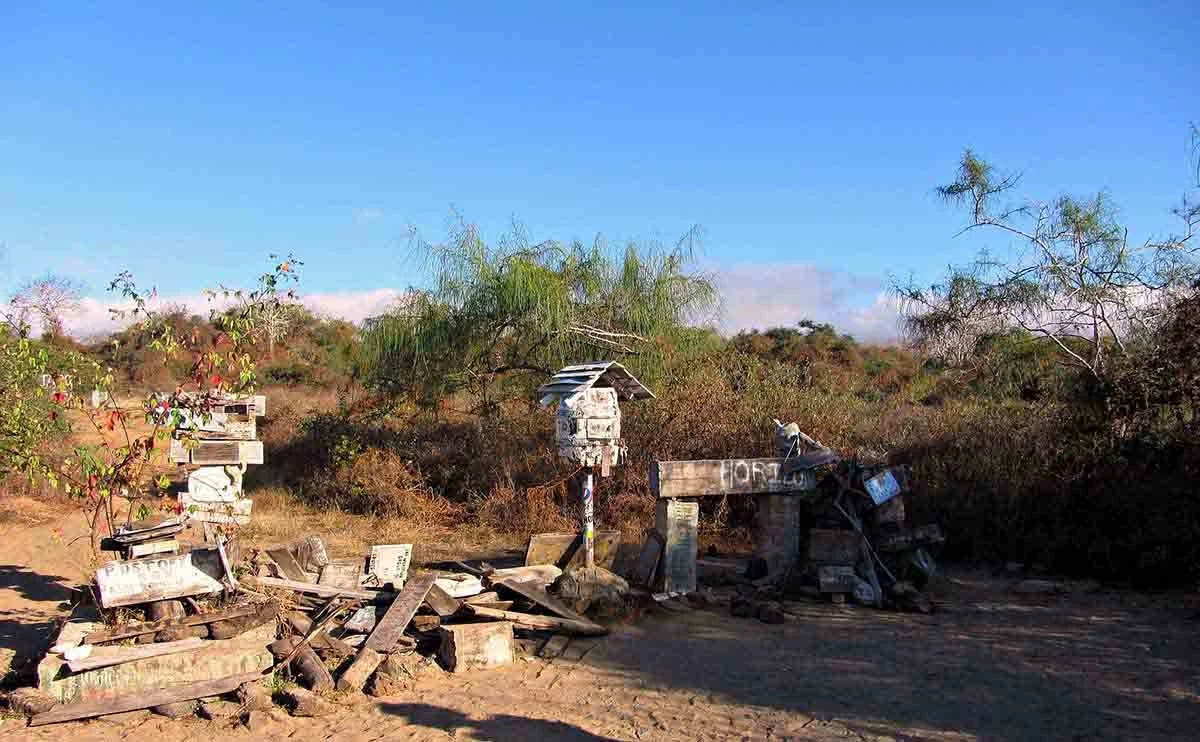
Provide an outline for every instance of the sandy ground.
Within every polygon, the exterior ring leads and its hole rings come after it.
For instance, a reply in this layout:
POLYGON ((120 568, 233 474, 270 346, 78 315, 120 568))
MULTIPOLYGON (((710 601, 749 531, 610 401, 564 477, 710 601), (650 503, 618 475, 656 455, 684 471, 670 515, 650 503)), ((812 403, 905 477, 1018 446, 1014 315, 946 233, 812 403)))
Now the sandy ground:
MULTIPOLYGON (((977 572, 951 571, 938 588, 941 610, 933 616, 903 615, 813 603, 791 604, 801 617, 794 623, 772 626, 710 610, 661 611, 602 640, 574 641, 563 658, 551 662, 530 658, 505 669, 422 676, 415 689, 397 697, 347 701, 333 717, 298 720, 278 711, 253 732, 232 721, 171 721, 142 711, 80 723, 29 729, 22 718, 0 721, 0 741, 70 739, 76 742, 129 738, 173 742, 196 738, 324 740, 439 739, 494 740, 847 739, 1200 739, 1200 630, 1191 596, 1150 596, 1112 591, 1026 598, 1012 593, 1005 582, 977 572)), ((86 567, 84 543, 69 543, 83 528, 45 506, 32 502, 4 510, 0 534, 0 659, 16 667, 39 657, 64 601, 86 567)))

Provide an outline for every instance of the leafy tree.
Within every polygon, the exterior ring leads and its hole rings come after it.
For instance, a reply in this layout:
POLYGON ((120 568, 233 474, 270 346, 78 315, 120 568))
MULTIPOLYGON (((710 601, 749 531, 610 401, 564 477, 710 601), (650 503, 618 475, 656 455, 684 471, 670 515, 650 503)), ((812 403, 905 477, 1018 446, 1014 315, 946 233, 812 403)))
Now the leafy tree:
POLYGON ((917 348, 959 364, 976 351, 979 339, 1007 334, 1019 328, 1033 341, 1052 343, 1061 362, 1103 380, 1111 354, 1125 354, 1129 335, 1152 327, 1197 276, 1196 251, 1191 241, 1200 219, 1196 205, 1186 200, 1177 212, 1184 222, 1184 231, 1166 238, 1133 245, 1109 198, 1103 193, 1081 200, 1064 196, 1047 201, 1023 200, 1012 206, 997 203, 1018 184, 1018 176, 1001 174, 968 149, 962 157, 955 181, 936 189, 945 200, 967 207, 970 221, 963 231, 990 230, 1014 237, 1026 248, 1005 261, 985 254, 965 269, 952 270, 944 281, 926 289, 909 285, 899 289, 906 302, 904 321, 909 336, 917 348))
POLYGON ((697 232, 694 228, 669 250, 629 243, 622 253, 615 253, 599 238, 591 245, 550 241, 531 244, 520 230, 495 245, 487 245, 472 225, 460 223, 447 243, 435 245, 416 239, 416 248, 429 258, 429 288, 411 292, 406 304, 369 324, 366 344, 373 378, 378 385, 431 404, 461 389, 476 392, 485 406, 489 404, 488 391, 494 382, 517 374, 540 379, 568 363, 614 357, 630 363, 641 374, 650 379, 662 369, 666 356, 704 337, 690 326, 716 309, 719 295, 708 277, 691 268, 697 232))
MULTIPOLYGON (((284 287, 296 279, 294 258, 261 275, 257 289, 243 291, 223 288, 209 293, 223 305, 234 301, 234 310, 210 312, 210 320, 219 332, 215 339, 179 332, 178 314, 163 315, 148 308, 149 294, 140 291, 129 272, 120 274, 109 287, 133 303, 131 309, 117 314, 135 319, 137 334, 152 338, 148 343, 168 362, 179 355, 190 359, 189 372, 171 391, 151 394, 127 407, 106 393, 96 409, 57 385, 51 390, 41 382, 51 366, 49 349, 5 332, 0 341, 0 476, 18 474, 42 479, 74 499, 88 521, 93 549, 97 549, 100 537, 113 532, 120 521, 118 497, 128 502, 124 522, 148 515, 147 495, 167 483, 150 481, 150 465, 158 442, 167 439, 187 416, 204 420, 225 396, 248 393, 257 382, 254 361, 247 348, 257 334, 259 318, 269 312, 269 306, 291 300, 291 290, 284 287), (54 434, 68 432, 67 419, 84 419, 100 439, 99 445, 77 445, 66 455, 53 455, 45 446, 54 434), (145 417, 150 432, 134 432, 127 423, 135 416, 145 417)), ((60 375, 87 375, 104 392, 112 385, 112 372, 78 355, 60 375)))

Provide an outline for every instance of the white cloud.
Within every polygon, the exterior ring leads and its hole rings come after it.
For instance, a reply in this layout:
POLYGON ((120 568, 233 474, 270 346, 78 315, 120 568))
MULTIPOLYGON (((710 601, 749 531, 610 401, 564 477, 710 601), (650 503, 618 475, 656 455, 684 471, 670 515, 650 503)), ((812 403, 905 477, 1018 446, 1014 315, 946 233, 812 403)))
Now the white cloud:
MULTIPOLYGON (((370 290, 305 294, 300 295, 299 302, 315 313, 325 317, 343 319, 360 325, 366 318, 380 313, 396 303, 406 292, 390 288, 379 288, 370 290)), ((88 338, 113 332, 129 324, 133 318, 114 317, 112 310, 129 310, 132 306, 131 302, 101 300, 93 298, 86 298, 80 301, 79 307, 63 320, 67 332, 76 338, 88 338)), ((183 307, 188 311, 205 317, 214 306, 220 306, 222 302, 211 302, 204 296, 196 293, 170 296, 157 296, 147 303, 149 308, 156 311, 175 306, 183 307)))
POLYGON ((354 220, 356 224, 363 226, 375 223, 385 216, 385 212, 381 209, 370 207, 363 207, 355 210, 354 215, 354 220))
POLYGON ((802 319, 831 323, 839 330, 867 342, 894 342, 898 337, 898 302, 883 286, 879 280, 828 269, 809 263, 740 264, 716 271, 716 279, 723 297, 722 330, 730 333, 746 329, 793 326, 802 319))

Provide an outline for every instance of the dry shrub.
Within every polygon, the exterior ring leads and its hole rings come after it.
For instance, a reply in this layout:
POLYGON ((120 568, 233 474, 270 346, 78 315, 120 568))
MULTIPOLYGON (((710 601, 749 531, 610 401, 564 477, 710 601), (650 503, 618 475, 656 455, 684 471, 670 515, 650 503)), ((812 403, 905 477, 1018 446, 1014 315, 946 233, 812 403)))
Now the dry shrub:
POLYGON ((370 449, 355 457, 349 465, 341 468, 322 484, 310 485, 311 500, 316 504, 348 512, 406 519, 423 526, 433 527, 450 525, 460 521, 463 515, 463 508, 433 492, 414 469, 404 459, 394 452, 377 449, 370 449))

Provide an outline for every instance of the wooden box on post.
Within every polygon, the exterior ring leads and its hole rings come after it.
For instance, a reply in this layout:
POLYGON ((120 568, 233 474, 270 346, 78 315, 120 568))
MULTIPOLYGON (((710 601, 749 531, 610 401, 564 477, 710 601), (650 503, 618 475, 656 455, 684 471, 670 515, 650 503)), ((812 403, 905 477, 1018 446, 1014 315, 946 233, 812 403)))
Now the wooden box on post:
POLYGON ((495 667, 510 664, 513 660, 515 648, 512 623, 505 621, 459 624, 440 627, 441 641, 439 658, 446 669, 452 672, 458 672, 469 669, 495 667))

